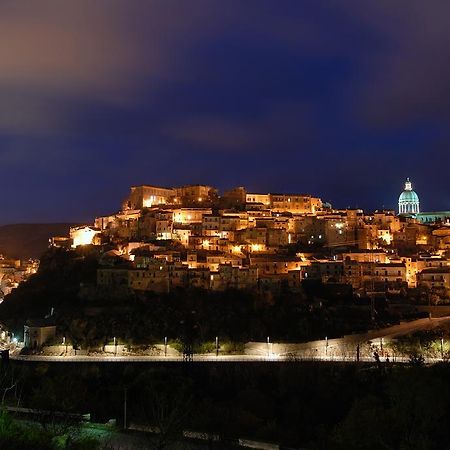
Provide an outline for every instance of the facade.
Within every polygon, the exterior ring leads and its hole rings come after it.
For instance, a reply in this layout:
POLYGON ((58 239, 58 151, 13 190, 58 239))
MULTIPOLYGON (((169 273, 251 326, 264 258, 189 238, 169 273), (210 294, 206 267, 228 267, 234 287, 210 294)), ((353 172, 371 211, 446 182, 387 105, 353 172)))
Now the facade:
POLYGON ((270 194, 252 193, 246 193, 246 202, 252 204, 250 203, 262 204, 266 206, 270 206, 270 194))
POLYGON ((450 290, 450 267, 430 267, 422 270, 418 276, 418 285, 426 287, 432 290, 443 291, 447 294, 450 290))
POLYGON ((268 194, 246 193, 246 202, 251 205, 254 204, 260 204, 270 208, 272 211, 279 212, 290 212, 294 214, 308 214, 306 213, 314 214, 322 209, 322 203, 321 199, 310 195, 296 194, 280 194, 270 193, 268 194))
POLYGON ((145 208, 163 204, 171 203, 171 202, 176 196, 176 191, 173 189, 147 185, 140 186, 132 186, 131 191, 129 196, 122 206, 124 210, 130 209, 133 210, 145 208))
POLYGON ((422 212, 416 215, 417 220, 423 223, 433 223, 437 222, 446 223, 448 224, 450 221, 450 211, 438 211, 434 212, 422 212))
POLYGON ((211 186, 203 185, 188 185, 172 188, 168 188, 149 185, 141 185, 139 186, 132 186, 130 194, 123 204, 122 208, 124 211, 129 210, 140 210, 144 208, 149 208, 166 205, 173 205, 184 206, 199 205, 213 201, 217 195, 217 190, 211 186))
POLYGON ((310 265, 305 268, 305 278, 312 279, 321 280, 325 282, 330 281, 337 282, 341 281, 344 274, 344 266, 343 261, 339 261, 327 260, 313 260, 310 265))
POLYGON ((126 268, 104 267, 97 270, 97 285, 112 288, 110 287, 128 286, 129 282, 129 271, 132 269, 126 268))
POLYGON ((212 201, 216 197, 217 193, 216 189, 210 186, 206 185, 187 185, 175 189, 176 193, 176 201, 184 205, 199 204, 212 201))
POLYGON ((75 248, 79 246, 85 245, 89 245, 98 243, 101 234, 101 230, 97 228, 89 226, 82 226, 80 227, 72 227, 70 230, 70 237, 72 241, 72 247, 75 248))
POLYGON ((29 320, 24 326, 24 341, 25 347, 32 348, 39 348, 47 342, 55 338, 56 334, 56 326, 48 320, 44 319, 45 320, 29 320))

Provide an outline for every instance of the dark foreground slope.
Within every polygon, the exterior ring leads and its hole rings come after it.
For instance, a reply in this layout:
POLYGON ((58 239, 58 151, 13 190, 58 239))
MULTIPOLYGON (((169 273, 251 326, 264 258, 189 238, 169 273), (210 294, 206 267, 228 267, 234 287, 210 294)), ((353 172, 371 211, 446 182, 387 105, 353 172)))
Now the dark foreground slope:
POLYGON ((74 224, 62 223, 52 223, 48 224, 13 224, 0 226, 0 253, 8 257, 13 258, 25 259, 32 258, 39 258, 48 246, 49 238, 53 236, 68 236, 69 228, 74 224))
POLYGON ((283 448, 317 450, 379 450, 383 449, 438 450, 450 448, 450 392, 448 385, 450 366, 444 363, 429 367, 415 364, 396 366, 391 363, 369 364, 277 363, 233 364, 195 363, 168 364, 149 367, 141 364, 112 364, 107 365, 58 363, 46 365, 12 362, 8 371, 13 374, 19 388, 9 390, 4 399, 6 404, 16 404, 20 395, 21 406, 50 411, 90 413, 93 421, 102 423, 114 417, 119 425, 123 423, 124 400, 127 391, 127 424, 135 424, 157 426, 164 432, 158 437, 164 441, 158 446, 150 445, 143 448, 173 449, 183 430, 205 431, 222 436, 222 442, 210 442, 210 449, 234 449, 229 443, 238 437, 261 441, 280 443, 283 448))

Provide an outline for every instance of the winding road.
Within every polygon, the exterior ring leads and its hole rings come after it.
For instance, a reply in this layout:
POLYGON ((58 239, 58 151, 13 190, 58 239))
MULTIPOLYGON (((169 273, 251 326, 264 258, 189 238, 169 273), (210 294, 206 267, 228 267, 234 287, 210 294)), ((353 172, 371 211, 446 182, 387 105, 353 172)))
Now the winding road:
MULTIPOLYGON (((335 339, 325 339, 296 344, 286 344, 267 342, 251 342, 246 345, 244 354, 194 354, 192 362, 213 362, 217 363, 248 362, 319 361, 354 362, 357 358, 357 352, 359 351, 359 361, 373 361, 373 350, 379 352, 381 357, 390 357, 393 362, 406 362, 410 359, 391 354, 383 350, 383 345, 389 342, 393 338, 420 330, 432 329, 450 322, 450 316, 435 318, 425 318, 399 324, 381 329, 371 330, 367 333, 350 335, 335 339), (370 341, 372 346, 367 345, 370 341)), ((89 362, 112 363, 157 363, 174 362, 178 363, 184 361, 183 355, 139 356, 134 355, 128 356, 110 354, 89 356, 85 355, 64 355, 60 356, 48 355, 20 355, 18 349, 11 351, 10 356, 11 360, 36 362, 82 363, 89 362)), ((438 361, 429 359, 430 363, 438 361)))

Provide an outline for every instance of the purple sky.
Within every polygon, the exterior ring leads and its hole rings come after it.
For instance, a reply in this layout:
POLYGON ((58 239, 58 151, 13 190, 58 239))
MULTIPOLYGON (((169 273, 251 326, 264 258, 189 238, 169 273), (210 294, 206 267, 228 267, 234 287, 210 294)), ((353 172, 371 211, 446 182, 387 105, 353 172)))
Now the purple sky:
POLYGON ((405 177, 410 176, 426 210, 450 209, 450 25, 450 1, 335 0, 319 1, 126 0, 28 1, 5 0, 0 3, 0 188, 3 193, 1 223, 60 221, 90 221, 94 216, 116 211, 132 184, 180 185, 190 183, 210 183, 222 190, 241 185, 256 191, 295 192, 317 194, 337 207, 356 206, 367 208, 395 207, 405 177))

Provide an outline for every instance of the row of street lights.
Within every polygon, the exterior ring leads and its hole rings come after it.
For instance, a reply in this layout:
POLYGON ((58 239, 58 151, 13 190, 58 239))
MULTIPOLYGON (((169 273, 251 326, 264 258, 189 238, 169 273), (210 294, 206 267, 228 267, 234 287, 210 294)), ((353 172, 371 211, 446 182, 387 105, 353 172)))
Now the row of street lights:
MULTIPOLYGON (((273 344, 270 340, 270 338, 268 335, 266 340, 267 344, 267 355, 269 359, 273 355, 273 344)), ((217 335, 215 338, 215 349, 216 357, 218 357, 220 348, 219 343, 219 338, 217 335)), ((440 346, 441 358, 444 359, 444 339, 445 338, 441 337, 440 342, 440 346)), ((164 356, 167 357, 168 349, 168 340, 167 335, 164 339, 164 356)), ((328 349, 329 345, 327 336, 325 336, 325 355, 328 356, 328 349)), ((115 354, 117 355, 118 340, 113 336, 113 344, 115 348, 115 354)), ((379 343, 381 352, 383 352, 383 337, 380 337, 379 343)), ((357 361, 359 361, 360 353, 360 343, 357 346, 357 361)), ((67 352, 67 347, 66 338, 64 335, 63 339, 62 344, 66 346, 66 354, 67 352)))
MULTIPOLYGON (((220 355, 219 354, 219 339, 217 335, 215 338, 215 348, 216 356, 220 355)), ((168 340, 167 336, 165 336, 164 339, 164 356, 167 356, 168 340)), ((115 348, 115 354, 117 354, 117 351, 118 341, 115 336, 114 338, 113 336, 113 344, 115 348)), ((66 354, 67 352, 67 347, 66 338, 64 335, 62 342, 63 347, 65 344, 66 348, 66 354)))

